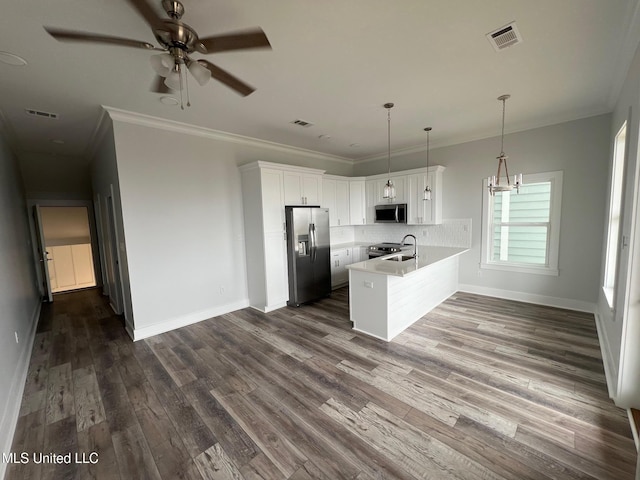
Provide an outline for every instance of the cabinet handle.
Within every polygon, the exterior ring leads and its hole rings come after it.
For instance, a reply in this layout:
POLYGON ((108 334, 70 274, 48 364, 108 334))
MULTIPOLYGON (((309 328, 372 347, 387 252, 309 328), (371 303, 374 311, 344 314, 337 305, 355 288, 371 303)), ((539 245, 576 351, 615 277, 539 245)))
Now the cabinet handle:
POLYGON ((340 219, 338 219, 338 226, 340 226, 340 219))

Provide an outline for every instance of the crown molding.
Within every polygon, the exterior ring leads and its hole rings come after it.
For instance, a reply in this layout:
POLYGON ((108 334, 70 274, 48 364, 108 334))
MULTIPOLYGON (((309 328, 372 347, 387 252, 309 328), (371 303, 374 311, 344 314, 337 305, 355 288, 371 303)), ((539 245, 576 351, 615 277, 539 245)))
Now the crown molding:
POLYGON ((352 160, 334 155, 326 154, 310 150, 255 138, 221 131, 146 115, 127 111, 103 105, 102 107, 108 114, 112 120, 185 134, 203 137, 228 142, 269 149, 282 152, 293 153, 317 159, 350 165, 354 165, 352 160))

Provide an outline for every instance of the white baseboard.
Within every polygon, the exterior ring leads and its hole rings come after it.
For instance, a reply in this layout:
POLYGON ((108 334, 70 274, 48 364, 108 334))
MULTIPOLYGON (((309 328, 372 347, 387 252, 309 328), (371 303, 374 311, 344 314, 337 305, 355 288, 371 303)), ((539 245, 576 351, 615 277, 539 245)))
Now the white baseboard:
POLYGON ((596 313, 596 304, 592 302, 587 302, 578 300, 534 294, 529 293, 499 289, 468 284, 459 284, 459 291, 476 294, 517 301, 578 311, 592 313, 596 313))
MULTIPOLYGON (((31 317, 31 324, 21 351, 19 360, 16 364, 13 377, 8 389, 8 401, 0 421, 0 452, 8 454, 11 450, 12 444, 19 416, 22 398, 24 391, 32 351, 40 313, 42 307, 42 303, 39 299, 31 317)), ((8 465, 4 462, 0 462, 0 479, 4 477, 8 465)))
POLYGON ((284 307, 288 304, 285 302, 281 303, 268 306, 266 306, 263 308, 251 305, 248 305, 249 307, 254 309, 263 313, 268 313, 284 307))
POLYGON ((152 325, 140 328, 134 328, 127 322, 126 327, 128 334, 136 341, 183 327, 217 316, 232 312, 249 306, 249 299, 244 299, 237 302, 221 305, 205 310, 193 313, 152 325))
POLYGON ((617 388, 617 381, 618 369, 614 360, 611 354, 611 350, 608 336, 606 330, 602 325, 602 317, 599 312, 595 312, 596 325, 603 364, 609 397, 615 400, 617 388))

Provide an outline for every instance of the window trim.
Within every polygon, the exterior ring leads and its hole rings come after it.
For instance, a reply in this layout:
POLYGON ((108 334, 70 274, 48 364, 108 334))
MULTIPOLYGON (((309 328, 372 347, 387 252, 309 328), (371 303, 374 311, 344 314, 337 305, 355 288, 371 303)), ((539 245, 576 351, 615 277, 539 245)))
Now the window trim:
MULTIPOLYGON (((559 276, 558 266, 562 191, 563 171, 554 171, 526 175, 524 179, 527 184, 551 182, 549 222, 549 230, 547 240, 547 265, 535 265, 491 260, 492 233, 493 229, 490 223, 491 215, 491 197, 488 190, 487 178, 483 179, 483 216, 482 221, 483 229, 481 243, 481 257, 480 268, 485 269, 544 275, 559 276)), ((531 226, 537 222, 530 222, 531 226)))
POLYGON ((627 121, 624 121, 614 138, 611 176, 609 180, 609 202, 606 221, 606 234, 604 248, 604 267, 602 283, 602 290, 609 308, 613 310, 615 305, 617 294, 618 273, 620 268, 622 229, 622 205, 624 201, 624 176, 628 148, 627 121), (613 225, 612 220, 615 216, 617 224, 613 225))

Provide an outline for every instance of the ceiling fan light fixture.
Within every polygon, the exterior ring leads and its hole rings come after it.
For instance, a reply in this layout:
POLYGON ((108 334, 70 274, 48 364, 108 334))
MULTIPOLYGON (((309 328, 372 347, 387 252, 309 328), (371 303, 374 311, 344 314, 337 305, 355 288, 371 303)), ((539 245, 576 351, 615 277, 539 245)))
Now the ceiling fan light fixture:
POLYGON ((173 70, 166 76, 164 83, 167 87, 173 90, 180 91, 182 90, 181 79, 181 75, 179 71, 173 70))
POLYGON ((154 55, 150 57, 150 62, 155 72, 159 75, 163 77, 168 77, 172 71, 174 67, 175 62, 174 58, 171 54, 167 53, 161 53, 163 54, 154 55))
POLYGON ((208 82, 211 77, 211 71, 205 67, 197 61, 191 61, 188 66, 189 71, 200 85, 203 86, 208 82))

